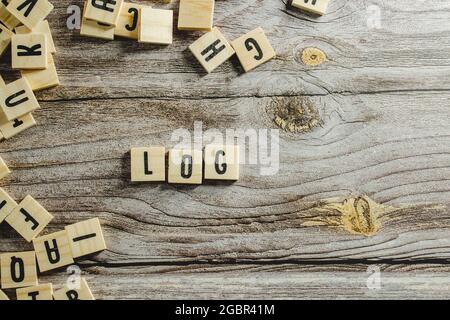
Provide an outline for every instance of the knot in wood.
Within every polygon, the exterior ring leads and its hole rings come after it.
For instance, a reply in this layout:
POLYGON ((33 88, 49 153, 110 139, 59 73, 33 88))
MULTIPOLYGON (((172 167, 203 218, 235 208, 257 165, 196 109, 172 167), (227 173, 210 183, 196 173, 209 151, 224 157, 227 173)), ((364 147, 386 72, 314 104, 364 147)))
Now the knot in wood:
POLYGON ((310 47, 303 50, 301 57, 302 60, 305 65, 312 66, 316 66, 320 65, 326 61, 327 57, 325 53, 321 50, 317 48, 310 47))
POLYGON ((278 98, 273 101, 270 107, 273 114, 273 119, 276 125, 287 132, 296 133, 306 133, 311 131, 316 127, 322 124, 322 120, 320 119, 320 115, 317 109, 309 99, 301 97, 284 97, 282 98, 278 98))

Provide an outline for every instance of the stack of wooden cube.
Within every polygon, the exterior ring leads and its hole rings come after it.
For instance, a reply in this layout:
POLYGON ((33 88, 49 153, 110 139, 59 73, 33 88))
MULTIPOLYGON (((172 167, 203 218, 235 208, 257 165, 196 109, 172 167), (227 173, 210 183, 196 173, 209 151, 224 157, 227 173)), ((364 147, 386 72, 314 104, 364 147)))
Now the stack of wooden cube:
MULTIPOLYGON (((106 246, 99 220, 98 218, 91 219, 66 226, 64 230, 44 235, 40 234, 54 217, 47 210, 32 197, 28 195, 18 204, 4 189, 0 188, 0 224, 4 221, 9 225, 28 242, 33 244, 34 251, 0 253, 0 281, 2 289, 16 289, 17 300, 93 300, 94 298, 85 279, 80 277, 75 282, 68 282, 61 288, 54 292, 52 283, 38 284, 38 271, 42 273, 74 264, 74 259, 104 250, 106 246)), ((0 180, 11 173, 4 161, 0 157, 0 180)), ((8 300, 6 294, 0 290, 0 300, 8 300)))
POLYGON ((59 85, 59 81, 52 54, 56 52, 50 28, 46 17, 53 10, 53 5, 47 0, 28 1, 24 0, 3 0, 0 4, 0 55, 4 53, 7 48, 11 43, 11 67, 21 71, 22 78, 7 84, 0 78, 0 140, 10 138, 36 124, 31 112, 39 108, 39 104, 33 92, 59 85))
POLYGON ((89 36, 109 40, 113 40, 115 36, 119 36, 137 40, 140 42, 167 45, 172 43, 173 35, 173 10, 155 9, 148 5, 143 5, 125 2, 122 0, 111 1, 103 0, 96 1, 90 0, 86 0, 84 4, 84 8, 80 34, 84 36, 89 36))
POLYGON ((276 54, 265 34, 262 28, 257 28, 229 43, 225 37, 217 27, 213 27, 213 20, 215 0, 180 0, 180 5, 178 23, 178 30, 199 31, 208 31, 188 47, 205 70, 209 73, 236 54, 242 65, 243 69, 247 72, 268 61, 275 57, 276 54))
MULTIPOLYGON (((208 73, 212 71, 236 53, 245 71, 247 72, 275 57, 275 53, 262 29, 258 28, 244 35, 229 43, 218 28, 213 27, 215 0, 180 0, 178 23, 178 29, 186 31, 203 31, 208 32, 189 47, 193 54, 208 73)), ((127 37, 141 42, 162 45, 170 45, 173 41, 173 23, 174 19, 172 10, 157 9, 150 6, 125 2, 121 0, 112 1, 104 0, 85 0, 84 10, 80 33, 81 35, 113 40, 115 36, 127 37)))

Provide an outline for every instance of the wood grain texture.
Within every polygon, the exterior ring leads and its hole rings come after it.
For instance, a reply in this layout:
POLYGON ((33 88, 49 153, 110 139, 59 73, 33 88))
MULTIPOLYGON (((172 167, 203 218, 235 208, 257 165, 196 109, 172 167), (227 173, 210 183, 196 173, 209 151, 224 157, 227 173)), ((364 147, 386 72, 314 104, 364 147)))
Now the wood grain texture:
MULTIPOLYGON (((104 297, 111 299, 260 299, 274 298, 279 299, 400 299, 428 299, 432 297, 439 299, 448 299, 450 284, 448 276, 448 265, 432 265, 428 264, 410 265, 377 265, 370 268, 379 268, 381 283, 379 289, 367 289, 367 265, 328 265, 324 266, 288 264, 272 265, 229 265, 211 266, 201 265, 154 267, 131 267, 111 268, 97 267, 91 268, 83 267, 83 273, 95 298, 104 297)), ((41 276, 42 281, 52 282, 56 290, 64 285, 67 277, 63 273, 41 276)), ((16 295, 13 290, 5 290, 11 299, 16 295)))
MULTIPOLYGON (((13 172, 0 183, 17 201, 30 194, 56 216, 45 232, 62 230, 65 225, 98 216, 103 223, 108 251, 80 261, 96 298, 206 298, 210 297, 235 298, 333 298, 335 290, 343 297, 363 298, 368 297, 448 297, 447 267, 450 260, 450 127, 449 123, 450 73, 450 6, 445 0, 435 1, 432 8, 412 1, 370 1, 381 9, 381 30, 370 30, 367 26, 368 2, 361 0, 333 0, 326 16, 315 18, 288 7, 281 1, 216 1, 215 23, 230 41, 258 26, 263 27, 278 57, 249 73, 244 73, 235 57, 207 76, 187 49, 202 33, 175 31, 173 46, 159 47, 119 38, 112 42, 82 37, 66 28, 67 6, 82 2, 60 0, 49 18, 57 51, 55 59, 61 86, 37 93, 42 108, 34 113, 38 126, 0 144, 0 154, 13 172), (199 186, 178 186, 163 184, 130 184, 130 147, 160 145, 170 149, 172 132, 179 128, 193 129, 195 121, 202 121, 204 130, 214 128, 222 132, 229 128, 278 129, 277 116, 292 108, 300 110, 306 106, 316 112, 318 118, 309 131, 280 133, 280 172, 274 176, 260 176, 260 166, 250 165, 243 167, 237 183, 209 183, 199 186), (381 227, 373 237, 351 234, 341 224, 342 213, 327 205, 365 194, 387 208, 378 217, 381 227), (366 263, 388 264, 387 289, 372 293, 361 287, 366 282, 366 263), (302 64, 302 50, 316 46, 327 55, 327 61, 315 67, 302 64), (425 268, 416 283, 410 276, 416 265, 427 266, 431 262, 443 268, 425 268), (348 285, 348 278, 359 279, 353 284, 348 285), (189 267, 199 265, 194 273, 189 267)), ((7 225, 1 224, 0 252, 30 249, 7 225)), ((9 58, 5 54, 0 65, 1 76, 12 81, 18 74, 9 71, 9 58)), ((48 281, 65 277, 62 272, 42 277, 48 281)), ((170 5, 154 4, 155 7, 178 9, 178 1, 170 5)))

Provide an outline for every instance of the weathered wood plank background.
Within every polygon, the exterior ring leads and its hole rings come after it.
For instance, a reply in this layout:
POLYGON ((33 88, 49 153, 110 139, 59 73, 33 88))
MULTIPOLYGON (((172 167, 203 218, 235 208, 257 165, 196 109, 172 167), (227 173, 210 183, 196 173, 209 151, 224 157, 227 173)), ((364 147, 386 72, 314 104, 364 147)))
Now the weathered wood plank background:
MULTIPOLYGON (((421 1, 333 0, 327 16, 316 18, 290 8, 280 0, 216 1, 215 23, 230 40, 258 26, 264 27, 279 57, 250 73, 244 75, 235 57, 207 76, 186 48, 201 34, 175 31, 174 45, 162 48, 121 39, 112 42, 80 37, 78 31, 66 29, 67 7, 73 4, 81 6, 82 0, 58 0, 49 19, 58 51, 55 59, 62 86, 38 93, 42 109, 34 113, 39 126, 0 144, 0 154, 14 172, 0 184, 18 200, 30 193, 56 216, 46 232, 60 230, 67 224, 97 216, 101 218, 109 250, 78 262, 98 299, 156 298, 450 298, 450 96, 450 2, 435 0, 431 6, 421 1), (279 129, 276 117, 288 113, 299 122, 306 121, 300 111, 306 108, 317 113, 320 125, 305 133, 280 131, 280 172, 275 176, 260 176, 258 166, 245 166, 240 180, 234 184, 210 184, 193 187, 130 183, 128 152, 131 146, 159 145, 171 146, 170 135, 177 128, 193 129, 194 121, 202 121, 204 129, 251 128, 279 129), (354 212, 375 233, 369 237, 345 223, 345 205, 364 195, 363 208, 354 212), (304 49, 312 47, 322 50, 328 59, 319 66, 304 65, 301 56, 304 49), (366 286, 368 264, 381 268, 381 290, 369 290, 366 286), (370 29, 366 21, 379 9, 381 29, 370 29)), ((5 224, 0 225, 0 252, 31 248, 5 224)), ((57 288, 66 278, 65 270, 40 276, 41 282, 53 281, 57 288)), ((10 58, 2 57, 0 74, 9 81, 19 75, 9 70, 10 58)), ((171 5, 153 4, 178 10, 178 0, 171 5)))

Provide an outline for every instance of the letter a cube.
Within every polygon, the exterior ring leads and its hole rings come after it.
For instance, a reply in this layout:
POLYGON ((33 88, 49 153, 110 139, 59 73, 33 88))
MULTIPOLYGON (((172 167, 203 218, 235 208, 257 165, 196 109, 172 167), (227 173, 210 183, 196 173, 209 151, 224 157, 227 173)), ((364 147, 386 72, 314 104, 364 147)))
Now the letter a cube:
POLYGON ((64 230, 33 239, 33 245, 35 250, 39 268, 39 272, 44 272, 72 264, 74 261, 72 255, 67 231, 64 230))

